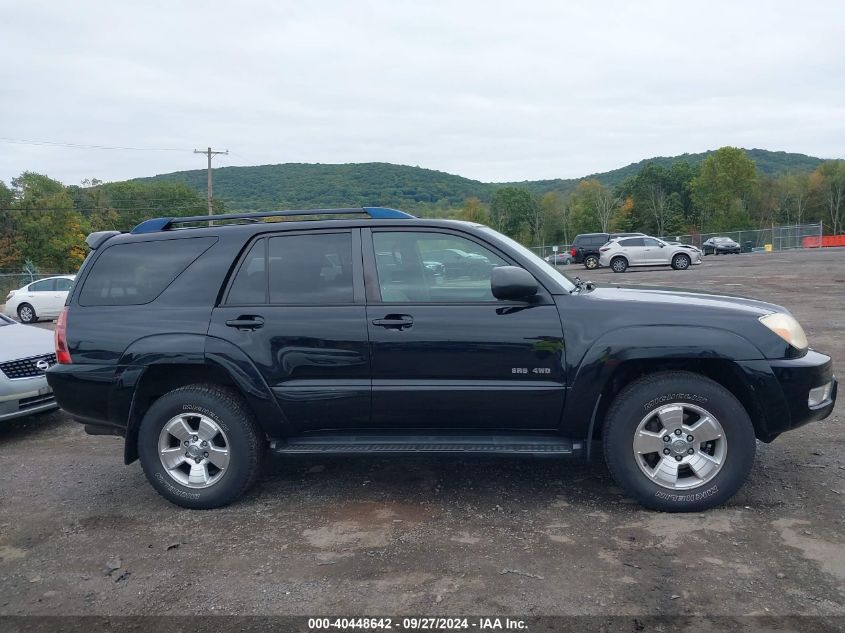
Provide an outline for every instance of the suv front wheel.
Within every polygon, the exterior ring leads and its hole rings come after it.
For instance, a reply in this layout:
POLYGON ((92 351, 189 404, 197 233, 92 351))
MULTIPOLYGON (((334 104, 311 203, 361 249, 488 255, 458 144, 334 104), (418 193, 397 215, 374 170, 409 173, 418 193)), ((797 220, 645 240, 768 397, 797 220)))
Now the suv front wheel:
POLYGON ((187 508, 204 509, 220 507, 231 503, 255 483, 264 451, 264 440, 254 420, 237 394, 218 385, 198 384, 175 389, 155 401, 142 420, 138 438, 139 457, 146 476, 155 489, 171 502, 187 508))
POLYGON ((724 503, 742 486, 753 464, 756 446, 754 429, 747 412, 731 392, 707 377, 684 371, 667 371, 643 377, 629 385, 615 398, 607 414, 603 438, 605 459, 612 476, 626 492, 644 506, 661 511, 678 512, 701 511, 724 503))

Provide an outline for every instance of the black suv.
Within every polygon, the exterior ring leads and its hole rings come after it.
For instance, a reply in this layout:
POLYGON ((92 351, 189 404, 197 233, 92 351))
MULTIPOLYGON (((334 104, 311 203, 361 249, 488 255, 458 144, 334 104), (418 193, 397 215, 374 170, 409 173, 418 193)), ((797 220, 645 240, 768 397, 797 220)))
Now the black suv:
POLYGON ((125 436, 124 461, 139 459, 150 482, 166 499, 190 508, 210 508, 232 502, 255 482, 266 454, 481 453, 589 456, 599 440, 610 472, 627 493, 648 507, 672 511, 700 510, 726 501, 741 485, 752 466, 756 438, 769 442, 785 431, 829 415, 837 388, 830 358, 809 349, 801 326, 783 307, 737 297, 575 284, 520 244, 482 225, 458 221, 417 219, 395 210, 371 208, 222 215, 209 227, 207 216, 147 220, 128 234, 96 233, 86 240, 91 248, 56 327, 57 364, 46 374, 61 406, 91 433, 125 436), (437 275, 437 254, 453 249, 485 259, 493 267, 482 280, 474 269, 437 275))
POLYGON ((600 253, 600 248, 609 241, 616 238, 634 236, 642 236, 645 234, 639 233, 592 233, 588 234, 580 234, 576 236, 571 246, 572 263, 577 264, 583 264, 586 269, 595 269, 599 267, 600 253))

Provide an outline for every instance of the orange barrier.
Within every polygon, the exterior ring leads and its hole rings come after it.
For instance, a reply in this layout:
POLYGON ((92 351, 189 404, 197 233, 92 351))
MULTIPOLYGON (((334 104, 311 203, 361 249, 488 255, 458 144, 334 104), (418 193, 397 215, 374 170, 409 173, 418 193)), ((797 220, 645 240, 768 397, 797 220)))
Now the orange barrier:
POLYGON ((838 246, 845 247, 845 235, 835 235, 833 236, 810 236, 802 238, 802 244, 803 248, 834 247, 838 246))

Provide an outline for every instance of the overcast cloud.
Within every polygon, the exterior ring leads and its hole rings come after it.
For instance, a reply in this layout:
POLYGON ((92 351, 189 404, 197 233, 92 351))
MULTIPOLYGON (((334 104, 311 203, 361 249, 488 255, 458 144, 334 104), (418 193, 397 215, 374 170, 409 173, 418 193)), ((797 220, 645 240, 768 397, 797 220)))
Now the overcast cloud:
POLYGON ((729 144, 834 157, 845 156, 845 5, 835 2, 512 2, 350 1, 56 2, 3 0, 0 4, 0 138, 98 145, 175 148, 186 151, 114 151, 0 143, 0 178, 7 181, 24 170, 43 172, 71 184, 87 177, 114 180, 204 167, 204 157, 191 154, 193 147, 229 148, 232 154, 214 160, 218 166, 298 162, 334 163, 376 161, 418 165, 490 182, 577 176, 615 168, 647 157, 701 151, 729 144))

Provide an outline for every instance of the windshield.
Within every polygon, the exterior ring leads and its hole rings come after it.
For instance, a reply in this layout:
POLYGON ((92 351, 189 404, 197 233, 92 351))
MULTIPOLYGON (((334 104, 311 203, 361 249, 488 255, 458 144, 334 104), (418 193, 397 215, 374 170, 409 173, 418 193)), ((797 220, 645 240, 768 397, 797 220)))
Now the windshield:
POLYGON ((503 242, 513 249, 517 251, 523 256, 535 262, 539 265, 544 267, 543 270, 547 271, 563 288, 567 292, 571 292, 576 286, 564 275, 555 268, 551 267, 535 253, 515 240, 488 227, 483 227, 483 231, 493 234, 498 240, 503 242))

